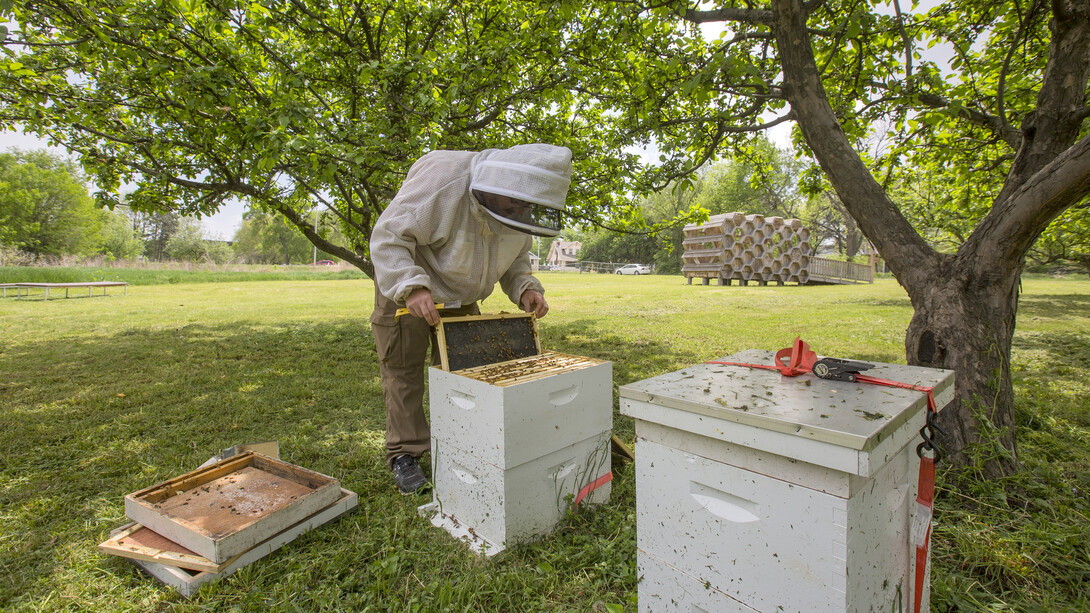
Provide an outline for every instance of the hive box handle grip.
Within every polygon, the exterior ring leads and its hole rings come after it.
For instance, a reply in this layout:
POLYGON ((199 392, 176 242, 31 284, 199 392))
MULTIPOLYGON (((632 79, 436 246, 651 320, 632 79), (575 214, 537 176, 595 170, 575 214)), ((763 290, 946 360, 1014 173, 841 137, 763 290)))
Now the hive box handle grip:
POLYGON ((452 467, 452 472, 457 478, 467 484, 472 485, 476 484, 479 480, 473 473, 464 467, 454 464, 452 467))
POLYGON ((722 519, 736 523, 752 523, 760 519, 756 514, 757 504, 753 502, 715 488, 695 482, 691 482, 690 493, 693 499, 703 508, 712 514, 722 519))
POLYGON ((449 396, 450 400, 453 405, 465 410, 473 410, 476 406, 475 398, 471 395, 456 390, 451 392, 449 396))
POLYGON ((577 384, 549 393, 549 401, 555 406, 562 406, 571 402, 579 395, 581 384, 577 384))

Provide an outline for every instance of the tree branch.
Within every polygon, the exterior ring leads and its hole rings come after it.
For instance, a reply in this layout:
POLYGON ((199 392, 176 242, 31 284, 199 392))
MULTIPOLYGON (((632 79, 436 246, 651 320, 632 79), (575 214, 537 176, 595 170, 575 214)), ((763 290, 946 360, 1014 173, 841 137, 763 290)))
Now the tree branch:
POLYGON ((65 47, 77 45, 88 41, 92 39, 92 36, 87 36, 82 38, 70 41, 62 42, 50 43, 32 42, 24 40, 17 40, 9 38, 2 41, 5 46, 10 44, 14 45, 30 47, 42 47, 46 48, 55 47, 65 47))
POLYGON ((1079 137, 1081 128, 1080 114, 1086 103, 1087 84, 1090 79, 1090 7, 1081 2, 1065 2, 1058 0, 1053 3, 1054 14, 1049 26, 1052 33, 1049 43, 1048 59, 1037 95, 1035 110, 1027 115, 1022 125, 1023 141, 1012 164, 1004 185, 996 199, 996 203, 1002 203, 1021 187, 1024 182, 1074 145, 1079 137))
MULTIPOLYGON (((973 109, 964 105, 959 105, 958 115, 975 124, 991 129, 1011 147, 1016 150, 1021 146, 1022 138, 1021 131, 1011 126, 1000 117, 986 113, 978 109, 973 109)), ((950 109, 954 103, 943 96, 927 92, 918 92, 916 96, 918 101, 933 109, 950 109)), ((883 87, 886 85, 874 83, 883 87)))
POLYGON ((310 223, 291 207, 282 202, 276 202, 274 208, 279 212, 314 244, 323 251, 352 263, 373 279, 374 275, 374 266, 370 259, 366 258, 351 250, 331 242, 316 233, 310 223))
POLYGON ((773 0, 775 22, 773 26, 784 72, 784 89, 807 143, 814 153, 845 207, 877 249, 883 254, 898 253, 900 257, 887 259, 898 279, 909 292, 924 286, 928 276, 936 263, 936 254, 910 225, 871 174, 840 126, 821 81, 806 25, 806 12, 800 0, 773 0))
POLYGON ((1090 136, 1086 136, 1029 178, 1005 200, 998 202, 969 237, 959 254, 975 254, 984 265, 1007 258, 1020 258, 1054 219, 1070 206, 1090 194, 1090 136), (985 251, 995 251, 995 253, 980 253, 985 251))
POLYGON ((774 19, 772 11, 753 9, 743 9, 732 7, 725 7, 719 9, 703 11, 689 8, 686 9, 683 18, 688 21, 695 23, 707 23, 727 21, 740 22, 756 25, 770 25, 774 19))
POLYGON ((905 53, 905 81, 911 83, 913 79, 912 68, 913 58, 911 40, 908 35, 904 23, 904 16, 901 10, 899 0, 893 0, 893 4, 895 11, 895 16, 905 53))

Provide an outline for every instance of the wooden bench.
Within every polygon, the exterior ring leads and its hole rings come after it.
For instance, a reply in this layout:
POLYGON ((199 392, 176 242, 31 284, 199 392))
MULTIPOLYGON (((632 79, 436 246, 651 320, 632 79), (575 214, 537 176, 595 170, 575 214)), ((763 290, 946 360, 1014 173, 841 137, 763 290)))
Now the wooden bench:
POLYGON ((105 281, 92 282, 56 283, 12 283, 0 284, 0 286, 3 290, 3 296, 6 297, 6 293, 8 288, 14 287, 17 292, 17 298, 23 297, 23 289, 27 290, 25 295, 29 297, 31 288, 40 288, 44 290, 44 296, 47 301, 49 298, 50 290, 63 288, 65 291, 65 298, 69 298, 69 291, 74 288, 88 288, 88 297, 92 297, 94 288, 102 288, 103 292, 102 295, 105 296, 108 287, 124 287, 127 295, 127 282, 105 281))
POLYGON ((21 295, 20 285, 16 283, 0 283, 0 289, 4 298, 6 298, 8 289, 13 288, 17 290, 17 296, 21 295))

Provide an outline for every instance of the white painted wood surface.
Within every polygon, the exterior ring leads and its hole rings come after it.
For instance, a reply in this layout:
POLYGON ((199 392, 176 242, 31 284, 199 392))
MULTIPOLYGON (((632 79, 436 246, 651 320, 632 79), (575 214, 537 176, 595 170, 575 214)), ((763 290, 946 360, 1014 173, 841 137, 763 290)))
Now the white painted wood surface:
POLYGON ((637 549, 637 558, 639 611, 659 613, 757 613, 758 610, 748 606, 716 588, 700 580, 664 563, 641 549, 637 549))
MULTIPOLYGON (((636 418, 637 519, 640 611, 868 611, 911 610, 913 549, 908 542, 919 461, 914 452, 927 403, 923 392, 817 379, 809 374, 789 379, 774 371, 704 364, 621 387, 621 412, 636 418)), ((953 372, 878 363, 867 375, 934 387, 940 408, 953 397, 953 372)), ((770 365, 772 352, 748 351, 721 360, 770 365)))
MULTIPOLYGON (((922 392, 869 384, 821 380, 809 374, 786 378, 777 371, 711 364, 700 364, 620 387, 621 413, 643 420, 852 473, 867 476, 916 436, 902 425, 926 410, 926 396, 922 392)), ((877 363, 866 375, 933 388, 939 408, 953 399, 953 371, 877 363)), ((758 364, 772 364, 773 352, 750 350, 717 360, 758 364)))
MULTIPOLYGON (((435 512, 431 519, 433 525, 444 528, 457 538, 469 537, 469 546, 479 553, 493 555, 511 545, 534 540, 551 532, 562 518, 581 489, 610 471, 610 434, 608 430, 587 439, 510 468, 503 468, 482 460, 476 452, 457 448, 449 441, 432 436, 432 466, 433 502, 420 508, 423 514, 435 512)), ((608 501, 611 489, 609 482, 593 490, 579 506, 599 504, 608 501)))
POLYGON ((512 385, 498 386, 435 368, 429 369, 429 403, 432 435, 455 442, 456 446, 473 452, 483 461, 501 467, 513 467, 610 430, 612 425, 612 363, 603 362, 512 385))

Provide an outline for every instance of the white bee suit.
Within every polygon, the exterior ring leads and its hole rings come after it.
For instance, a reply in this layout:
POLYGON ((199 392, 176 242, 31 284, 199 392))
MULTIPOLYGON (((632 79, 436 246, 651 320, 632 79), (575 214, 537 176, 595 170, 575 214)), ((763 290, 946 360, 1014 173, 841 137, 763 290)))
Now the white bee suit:
POLYGON ((388 299, 402 304, 413 289, 427 286, 436 302, 458 301, 463 304, 487 299, 497 281, 512 302, 518 304, 525 289, 544 290, 540 283, 530 275, 529 250, 532 236, 500 224, 485 211, 471 193, 471 188, 538 202, 547 200, 551 207, 558 199, 561 210, 570 180, 570 151, 565 148, 539 144, 479 152, 434 151, 423 156, 413 165, 396 197, 378 220, 371 237, 371 253, 379 291, 388 299))
POLYGON ((436 363, 434 334, 425 320, 414 316, 393 317, 396 310, 418 288, 428 288, 435 303, 459 302, 462 306, 454 311, 441 311, 444 316, 479 312, 476 303, 490 296, 497 281, 510 300, 518 306, 524 292, 531 289, 544 294, 542 283, 532 276, 528 251, 533 243, 530 235, 507 226, 486 210, 473 195, 474 190, 519 198, 562 211, 571 175, 571 152, 566 148, 547 145, 522 145, 509 149, 478 152, 435 151, 424 155, 412 166, 400 190, 375 225, 369 246, 375 269, 376 301, 371 323, 380 361, 380 370, 387 415, 386 449, 388 465, 399 455, 409 454, 417 458, 430 447, 430 434, 422 406, 427 348, 432 347, 432 364, 436 363))

